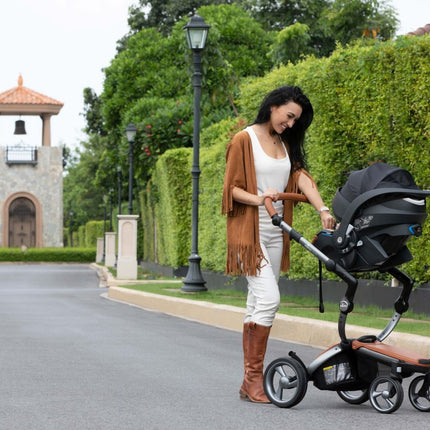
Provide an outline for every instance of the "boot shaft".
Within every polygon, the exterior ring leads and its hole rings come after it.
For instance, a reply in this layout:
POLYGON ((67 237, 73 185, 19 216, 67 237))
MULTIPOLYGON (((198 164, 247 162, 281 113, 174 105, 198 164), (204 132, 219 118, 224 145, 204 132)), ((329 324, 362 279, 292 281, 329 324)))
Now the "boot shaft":
POLYGON ((268 339, 270 332, 271 327, 263 326, 251 321, 248 328, 248 348, 247 355, 248 359, 245 368, 252 372, 262 373, 263 369, 263 364, 267 346, 268 339))

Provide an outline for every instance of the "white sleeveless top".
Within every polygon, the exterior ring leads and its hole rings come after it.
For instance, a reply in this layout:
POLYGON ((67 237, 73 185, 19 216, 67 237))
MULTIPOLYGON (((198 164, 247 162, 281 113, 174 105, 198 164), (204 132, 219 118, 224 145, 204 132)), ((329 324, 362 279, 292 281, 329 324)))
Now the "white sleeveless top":
MULTIPOLYGON (((266 154, 260 144, 255 132, 252 127, 247 127, 245 130, 247 131, 251 138, 253 150, 254 162, 257 184, 258 195, 262 195, 266 189, 270 188, 275 189, 281 193, 285 191, 289 179, 291 168, 291 163, 285 146, 283 142, 282 143, 285 153, 285 157, 281 159, 273 158, 266 154)), ((283 212, 283 201, 278 201, 273 203, 274 207, 281 216, 283 212)), ((259 212, 260 218, 263 214, 267 216, 267 212, 264 206, 259 206, 259 212)))

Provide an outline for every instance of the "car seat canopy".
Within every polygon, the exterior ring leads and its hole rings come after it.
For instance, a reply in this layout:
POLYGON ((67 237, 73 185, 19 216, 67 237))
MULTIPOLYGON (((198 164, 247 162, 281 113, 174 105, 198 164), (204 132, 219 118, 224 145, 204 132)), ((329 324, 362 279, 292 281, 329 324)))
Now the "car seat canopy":
POLYGON ((404 169, 386 164, 381 162, 377 162, 364 169, 352 172, 343 187, 338 189, 332 204, 333 212, 340 224, 337 230, 332 233, 325 232, 319 235, 315 245, 333 259, 343 265, 349 271, 359 271, 386 270, 411 260, 412 256, 407 248, 406 244, 411 236, 419 236, 421 232, 421 227, 427 216, 425 201, 430 192, 421 190, 416 184, 411 174, 404 169))
POLYGON ((402 188, 406 190, 421 190, 416 184, 412 176, 407 170, 381 162, 377 162, 364 169, 352 172, 349 176, 347 181, 343 187, 338 190, 333 201, 332 208, 337 219, 341 220, 346 209, 356 198, 368 191, 385 188, 402 188))

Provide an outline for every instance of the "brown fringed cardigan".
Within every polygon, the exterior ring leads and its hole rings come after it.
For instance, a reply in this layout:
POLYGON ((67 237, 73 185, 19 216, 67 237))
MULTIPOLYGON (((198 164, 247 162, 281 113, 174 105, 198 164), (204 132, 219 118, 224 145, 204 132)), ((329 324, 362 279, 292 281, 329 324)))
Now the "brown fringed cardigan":
MULTIPOLYGON (((226 274, 236 275, 255 276, 264 257, 260 246, 259 231, 258 206, 252 206, 233 201, 232 191, 234 187, 239 187, 252 194, 257 194, 257 185, 251 139, 248 132, 244 130, 235 135, 227 148, 226 157, 226 167, 223 190, 222 213, 227 215, 227 243, 226 274)), ((298 193, 298 177, 303 173, 310 177, 313 183, 316 184, 309 174, 303 169, 292 171, 285 192, 298 193)), ((284 232, 284 239, 283 256, 281 266, 281 271, 286 272, 290 264, 289 260, 290 238, 284 232)), ((284 212, 283 219, 287 224, 292 225, 294 201, 285 200, 284 205, 284 212)))

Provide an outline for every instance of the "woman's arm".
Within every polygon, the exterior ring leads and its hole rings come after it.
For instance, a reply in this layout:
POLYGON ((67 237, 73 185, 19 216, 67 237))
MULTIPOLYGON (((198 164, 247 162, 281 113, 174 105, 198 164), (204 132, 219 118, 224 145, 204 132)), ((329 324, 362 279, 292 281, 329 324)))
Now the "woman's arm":
POLYGON ((309 201, 313 206, 319 213, 321 219, 322 227, 325 229, 334 229, 336 224, 335 220, 328 210, 320 210, 326 207, 317 189, 308 176, 304 174, 300 174, 298 181, 298 186, 301 192, 306 196, 309 201))
POLYGON ((277 201, 279 196, 279 192, 273 189, 268 189, 261 195, 256 195, 248 192, 238 187, 234 187, 232 191, 233 199, 238 202, 244 204, 255 206, 259 206, 264 205, 264 199, 269 196, 273 201, 277 201))

